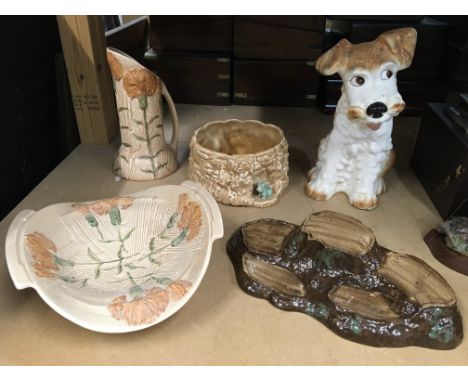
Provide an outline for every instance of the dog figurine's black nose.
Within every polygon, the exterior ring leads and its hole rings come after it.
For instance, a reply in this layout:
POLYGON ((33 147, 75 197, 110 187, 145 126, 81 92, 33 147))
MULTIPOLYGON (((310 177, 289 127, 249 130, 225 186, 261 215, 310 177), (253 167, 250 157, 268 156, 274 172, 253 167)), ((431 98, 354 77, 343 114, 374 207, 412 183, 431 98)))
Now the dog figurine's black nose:
POLYGON ((387 107, 384 103, 380 102, 375 102, 368 106, 366 110, 367 115, 372 116, 372 118, 378 118, 382 117, 383 113, 387 112, 387 107))

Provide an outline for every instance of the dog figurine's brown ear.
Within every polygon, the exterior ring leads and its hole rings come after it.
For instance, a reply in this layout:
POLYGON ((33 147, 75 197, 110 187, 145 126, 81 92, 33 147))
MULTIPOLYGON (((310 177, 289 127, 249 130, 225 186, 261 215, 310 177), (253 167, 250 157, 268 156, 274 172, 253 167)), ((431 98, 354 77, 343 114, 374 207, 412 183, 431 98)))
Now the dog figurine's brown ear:
POLYGON ((338 72, 344 65, 346 57, 346 51, 350 49, 353 45, 346 39, 342 39, 332 48, 323 54, 317 59, 315 67, 318 72, 323 75, 332 75, 338 72))
POLYGON ((385 45, 394 58, 395 62, 398 66, 398 70, 402 70, 408 68, 411 64, 413 59, 417 38, 417 31, 413 28, 402 28, 391 30, 380 35, 376 40, 385 45))

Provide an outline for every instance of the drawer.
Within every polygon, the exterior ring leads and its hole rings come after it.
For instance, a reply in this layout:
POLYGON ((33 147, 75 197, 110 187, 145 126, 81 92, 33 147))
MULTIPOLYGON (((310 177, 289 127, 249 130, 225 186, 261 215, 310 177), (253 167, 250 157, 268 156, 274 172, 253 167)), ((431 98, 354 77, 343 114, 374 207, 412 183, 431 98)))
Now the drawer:
POLYGON ((241 59, 291 60, 313 60, 320 56, 322 49, 323 37, 325 26, 325 16, 234 16, 234 57, 241 59))
POLYGON ((314 61, 236 61, 234 65, 233 92, 233 104, 254 105, 291 106, 312 106, 316 104, 316 100, 319 81, 319 77, 314 67, 314 61))
POLYGON ((171 53, 165 52, 150 51, 145 54, 145 65, 156 73, 164 82, 175 102, 182 103, 207 104, 214 105, 227 105, 231 104, 230 94, 231 92, 231 61, 230 57, 220 55, 206 54, 192 54, 172 52, 171 53))
POLYGON ((150 16, 150 47, 156 50, 178 50, 206 52, 232 52, 232 16, 150 16))

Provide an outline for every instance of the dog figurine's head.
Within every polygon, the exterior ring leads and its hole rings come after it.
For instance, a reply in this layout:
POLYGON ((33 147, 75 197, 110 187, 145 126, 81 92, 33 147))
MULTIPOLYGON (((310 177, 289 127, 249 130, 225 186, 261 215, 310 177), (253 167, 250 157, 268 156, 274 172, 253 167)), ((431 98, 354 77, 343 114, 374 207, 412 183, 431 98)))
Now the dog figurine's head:
POLYGON ((318 72, 324 75, 332 75, 338 72, 343 81, 343 91, 346 95, 348 104, 347 117, 351 120, 359 122, 373 130, 378 130, 382 123, 401 113, 405 109, 405 104, 397 88, 396 73, 409 67, 412 61, 416 44, 417 34, 415 28, 402 28, 385 32, 373 41, 353 45, 347 39, 343 39, 331 49, 318 58, 316 68, 318 72))

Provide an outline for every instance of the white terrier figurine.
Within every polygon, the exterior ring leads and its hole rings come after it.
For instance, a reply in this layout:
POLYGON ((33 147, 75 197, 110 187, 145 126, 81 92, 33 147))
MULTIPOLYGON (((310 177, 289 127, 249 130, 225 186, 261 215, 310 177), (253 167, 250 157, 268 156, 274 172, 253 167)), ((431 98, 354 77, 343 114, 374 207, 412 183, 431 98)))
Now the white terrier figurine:
POLYGON ((316 166, 310 170, 306 193, 312 198, 318 200, 327 200, 336 193, 343 192, 347 194, 351 204, 357 208, 370 210, 377 206, 377 196, 385 191, 384 174, 393 165, 394 155, 391 137, 393 125, 393 117, 404 111, 405 105, 397 88, 396 72, 411 66, 418 32, 412 28, 403 28, 385 32, 373 41, 354 45, 344 38, 316 61, 316 70, 323 75, 339 74, 343 80, 342 95, 337 104, 332 131, 320 144, 316 166))

